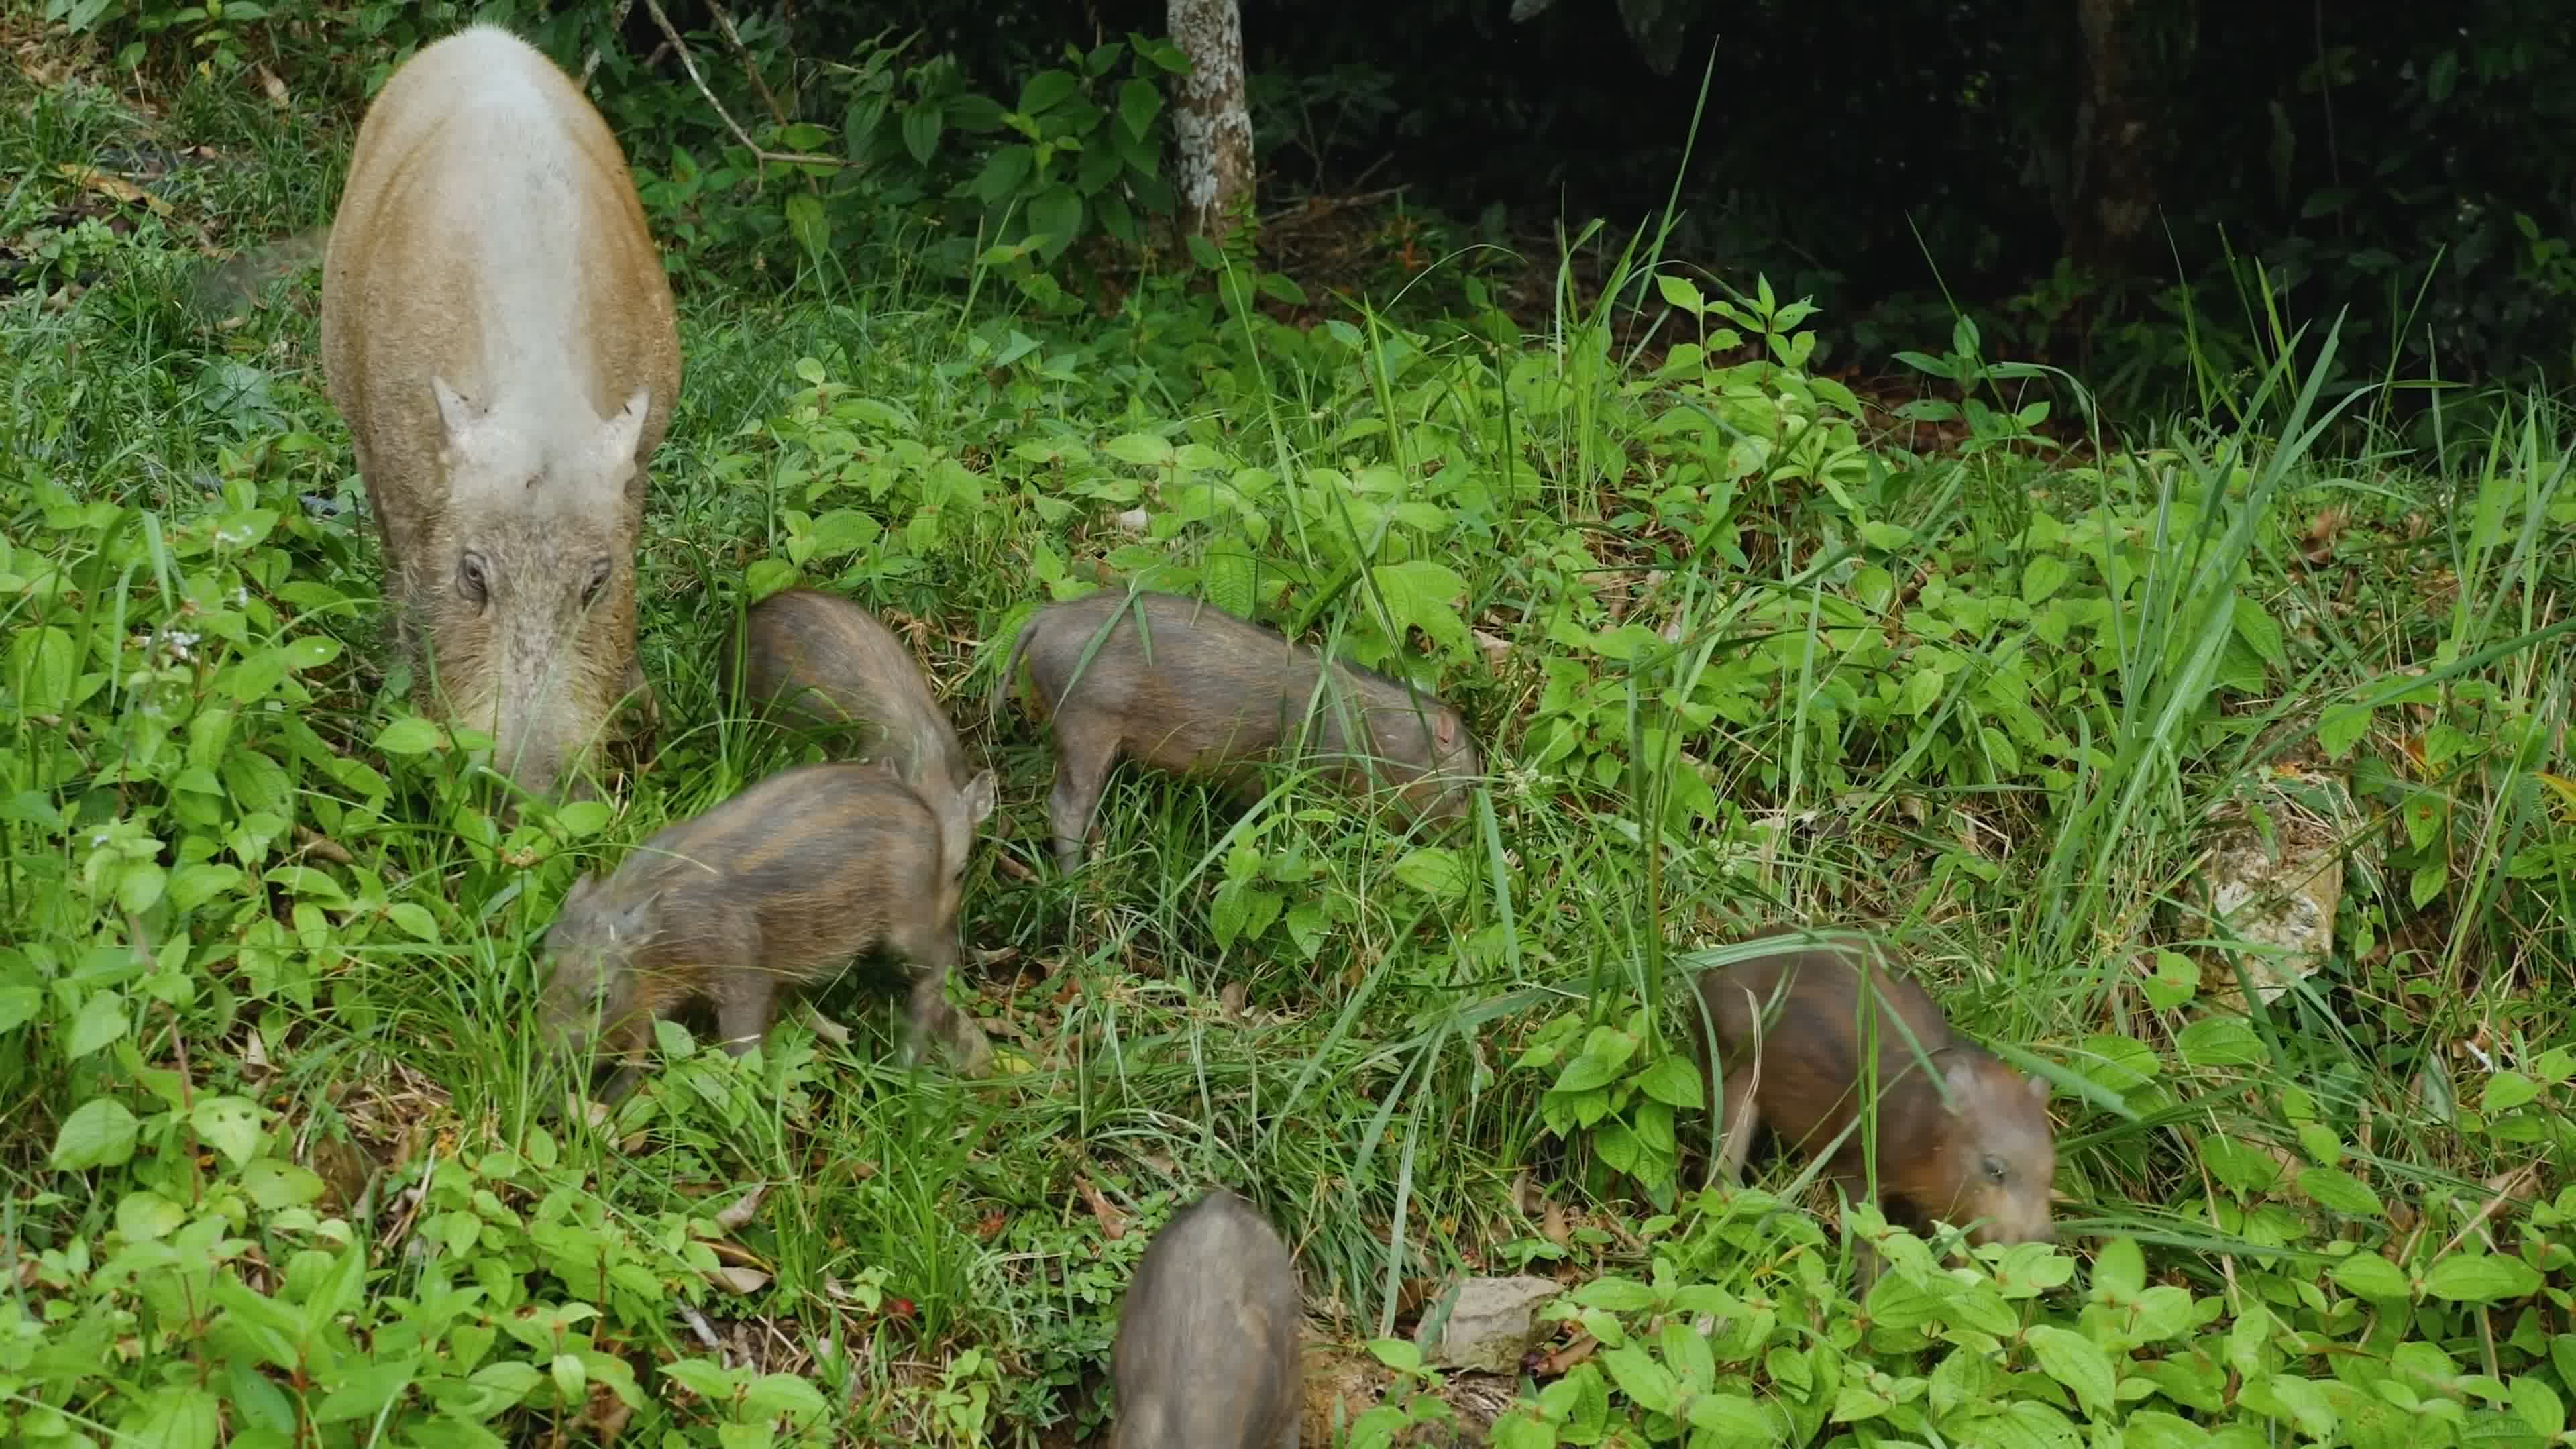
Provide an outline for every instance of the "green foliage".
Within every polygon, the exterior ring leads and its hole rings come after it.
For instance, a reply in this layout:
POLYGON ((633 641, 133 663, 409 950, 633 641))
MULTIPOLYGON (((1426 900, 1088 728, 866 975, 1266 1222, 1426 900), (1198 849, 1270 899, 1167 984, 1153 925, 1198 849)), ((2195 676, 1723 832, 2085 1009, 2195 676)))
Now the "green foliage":
MULTIPOLYGON (((1117 1301, 1153 1229, 1211 1180, 1246 1185, 1296 1246, 1312 1304, 1394 1387, 1348 1420, 1363 1445, 1467 1427, 1462 1394, 1397 1333, 1409 1284, 1543 1259, 1569 1290, 1495 1443, 2556 1443, 2576 1342, 2559 1331, 2576 1194, 2537 1169, 2567 1155, 2576 790, 2553 756, 2569 699, 2566 440, 2545 401, 2448 457, 2320 451, 2337 409, 2316 372, 2281 363, 2149 446, 2046 458, 2020 369, 1968 325, 1914 361, 1960 394, 1895 420, 1818 368, 1815 307, 1629 256, 1534 321, 1469 277, 1455 316, 1271 316, 1298 285, 1222 255, 1087 316, 1030 256, 967 255, 970 299, 923 291, 894 263, 830 300, 726 286, 770 241, 705 224, 683 321, 691 372, 647 515, 641 636, 668 733, 597 805, 506 804, 477 735, 418 717, 382 629, 374 539, 295 304, 214 333, 170 327, 176 224, 103 228, 1 305, 0 1062, 17 1290, 0 1309, 0 1422, 11 1442, 498 1443, 605 1431, 655 1444, 1015 1441, 1099 1422, 1117 1301), (844 591, 899 625, 1004 797, 969 874, 959 999, 992 1025, 1008 1069, 983 1083, 891 1067, 885 1009, 855 981, 817 999, 855 1038, 835 1047, 792 1018, 739 1059, 666 1022, 643 1088, 610 1113, 552 1113, 573 1085, 532 1044, 532 955, 568 881, 816 747, 723 715, 710 660, 735 605, 797 582, 844 591), (1973 1250, 1952 1230, 1896 1234, 1864 1203, 1834 1232, 1791 1161, 1733 1192, 1692 1191, 1705 1091, 1667 953, 1786 918, 1893 924, 1956 1023, 2059 1083, 2061 1242, 1973 1250), (1456 699, 1493 762, 1470 819, 1446 834, 1375 821, 1283 770, 1253 803, 1122 769, 1102 811, 1102 859, 1070 880, 1047 865, 1044 733, 974 708, 1016 623, 1040 601, 1131 578, 1199 595, 1456 699), (2284 841, 2324 819, 2349 867, 2322 969, 2280 996, 2231 997, 2248 946, 2193 903, 2220 806, 2284 841), (1849 1298, 1852 1236, 1891 1265, 1862 1304, 1849 1298), (1675 328, 1642 357, 1627 325, 1643 306, 1675 328), (1957 448, 1909 450, 1904 425, 1955 427, 1957 448)), ((79 186, 51 162, 140 124, 76 85, 0 118, 0 142, 34 158, 10 224, 49 219, 79 186)), ((234 145, 273 123, 209 76, 172 103, 234 145)), ((259 228, 302 200, 218 175, 187 201, 259 228)))

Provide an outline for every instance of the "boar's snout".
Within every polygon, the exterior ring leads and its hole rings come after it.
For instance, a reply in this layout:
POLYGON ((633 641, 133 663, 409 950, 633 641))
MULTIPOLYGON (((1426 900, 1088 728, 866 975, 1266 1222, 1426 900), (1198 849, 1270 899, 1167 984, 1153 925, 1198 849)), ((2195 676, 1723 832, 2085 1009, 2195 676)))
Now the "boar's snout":
POLYGON ((631 664, 632 584, 615 542, 558 515, 527 520, 513 537, 499 537, 461 548, 436 617, 438 675, 462 722, 492 731, 494 767, 528 793, 546 797, 568 782, 570 799, 592 798, 595 789, 575 772, 617 708, 631 664))

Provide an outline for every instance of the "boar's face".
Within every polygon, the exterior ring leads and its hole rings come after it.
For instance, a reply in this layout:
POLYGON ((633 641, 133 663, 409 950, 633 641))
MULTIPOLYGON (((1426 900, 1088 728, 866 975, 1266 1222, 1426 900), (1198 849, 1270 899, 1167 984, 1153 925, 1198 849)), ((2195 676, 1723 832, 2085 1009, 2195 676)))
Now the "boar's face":
POLYGON ((649 410, 649 391, 640 388, 615 415, 601 420, 579 401, 536 420, 523 409, 477 404, 433 379, 442 425, 448 504, 421 576, 437 681, 454 720, 494 735, 493 765, 531 793, 547 794, 604 731, 631 675, 634 643, 633 557, 641 509, 635 450, 649 410))
POLYGON ((658 894, 630 902, 614 902, 593 876, 577 879, 546 936, 539 971, 543 983, 542 1010, 549 1040, 562 1050, 576 1054, 597 1043, 621 1050, 646 1033, 638 1012, 644 994, 633 956, 649 944, 656 930, 658 894))

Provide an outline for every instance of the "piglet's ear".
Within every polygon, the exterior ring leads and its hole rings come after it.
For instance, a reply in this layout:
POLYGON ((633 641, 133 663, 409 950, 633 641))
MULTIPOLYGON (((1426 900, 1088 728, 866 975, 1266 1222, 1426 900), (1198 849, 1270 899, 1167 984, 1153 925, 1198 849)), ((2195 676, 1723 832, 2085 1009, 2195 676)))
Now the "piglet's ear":
POLYGON ((1443 748, 1455 742, 1458 731, 1458 723, 1454 717, 1443 714, 1436 717, 1434 721, 1434 733, 1437 741, 1443 748))
POLYGON ((2030 1076, 2025 1079, 2031 1096, 2037 1101, 2046 1102, 2051 1086, 2045 1077, 2030 1076))

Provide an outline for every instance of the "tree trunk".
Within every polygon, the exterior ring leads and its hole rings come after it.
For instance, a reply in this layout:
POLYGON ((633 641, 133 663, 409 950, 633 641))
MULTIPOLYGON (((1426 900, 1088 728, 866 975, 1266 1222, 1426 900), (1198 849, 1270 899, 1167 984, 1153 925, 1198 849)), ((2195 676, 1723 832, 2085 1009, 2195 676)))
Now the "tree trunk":
POLYGON ((2081 268, 2116 275, 2136 266, 2153 237, 2160 198, 2160 173, 2169 150, 2165 98, 2180 90, 2180 75, 2161 75, 2190 52, 2194 0, 2075 0, 2085 63, 2084 95, 2077 107, 2069 176, 2068 252, 2081 268), (2159 20, 2178 21, 2177 46, 2159 46, 2154 28, 2159 20))
POLYGON ((1176 188, 1186 229, 1221 242, 1254 189, 1254 150, 1246 94, 1241 21, 1238 0, 1168 0, 1167 21, 1173 43, 1189 58, 1193 69, 1181 79, 1173 117, 1177 156, 1176 188))

